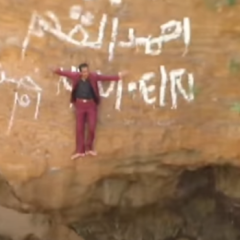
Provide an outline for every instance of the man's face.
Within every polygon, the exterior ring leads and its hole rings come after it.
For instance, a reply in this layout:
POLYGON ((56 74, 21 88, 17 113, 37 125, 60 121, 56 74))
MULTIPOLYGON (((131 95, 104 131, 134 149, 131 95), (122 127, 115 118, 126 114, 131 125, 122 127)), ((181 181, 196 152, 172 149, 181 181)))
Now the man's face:
POLYGON ((85 67, 81 69, 81 74, 83 78, 87 78, 89 74, 89 71, 88 67, 85 67))

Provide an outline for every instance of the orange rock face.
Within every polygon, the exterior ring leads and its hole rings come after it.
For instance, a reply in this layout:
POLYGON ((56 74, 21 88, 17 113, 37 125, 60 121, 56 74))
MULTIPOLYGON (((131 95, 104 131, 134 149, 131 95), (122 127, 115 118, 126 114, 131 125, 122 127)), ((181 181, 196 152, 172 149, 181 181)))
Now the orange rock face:
MULTIPOLYGON (((133 206, 142 206, 154 202, 157 198, 156 191, 161 191, 161 197, 171 195, 177 183, 177 177, 184 168, 190 169, 213 164, 232 164, 238 166, 240 150, 239 117, 240 106, 239 102, 240 84, 238 72, 240 65, 238 53, 239 43, 239 5, 231 5, 189 0, 183 1, 125 0, 112 2, 105 0, 67 1, 59 0, 51 1, 47 0, 37 1, 30 0, 8 1, 1 0, 0 29, 1 27, 0 41, 1 53, 0 110, 1 150, 0 172, 11 188, 14 194, 8 192, 9 199, 16 197, 16 201, 1 201, 4 205, 24 211, 39 210, 52 211, 65 208, 74 209, 78 206, 77 216, 86 214, 87 203, 97 195, 104 204, 111 206, 125 205, 129 200, 133 206), (49 69, 53 67, 75 68, 82 62, 88 62, 93 70, 98 70, 109 75, 127 69, 130 75, 118 83, 100 83, 103 99, 99 111, 99 119, 96 142, 97 157, 71 162, 70 158, 75 146, 75 127, 74 110, 69 107, 69 91, 71 87, 66 80, 53 75, 49 69), (119 197, 130 181, 138 181, 138 176, 146 176, 154 182, 154 176, 160 176, 165 180, 153 185, 138 185, 133 190, 129 189, 125 200, 120 201, 119 197), (126 182, 117 180, 126 175, 126 182), (101 185, 101 193, 94 192, 101 185), (109 182, 101 182, 109 178, 109 182)), ((90 208, 93 213, 103 208, 101 204, 93 201, 90 208)), ((74 214, 70 210, 66 213, 70 221, 74 214)))

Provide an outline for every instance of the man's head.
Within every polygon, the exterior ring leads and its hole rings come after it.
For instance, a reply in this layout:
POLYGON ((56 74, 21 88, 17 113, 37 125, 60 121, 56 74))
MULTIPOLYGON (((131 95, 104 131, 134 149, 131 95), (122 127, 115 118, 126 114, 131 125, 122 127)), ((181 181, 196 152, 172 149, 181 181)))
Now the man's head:
POLYGON ((83 78, 87 78, 89 75, 89 67, 87 63, 83 63, 79 65, 79 71, 80 71, 83 78))

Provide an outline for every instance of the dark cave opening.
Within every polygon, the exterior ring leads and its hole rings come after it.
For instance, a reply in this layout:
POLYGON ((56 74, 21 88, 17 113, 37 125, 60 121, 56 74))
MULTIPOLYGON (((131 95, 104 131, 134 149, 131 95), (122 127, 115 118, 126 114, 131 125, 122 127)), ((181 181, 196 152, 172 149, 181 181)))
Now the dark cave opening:
POLYGON ((218 187, 219 175, 223 180, 225 177, 229 185, 228 177, 232 175, 233 170, 237 176, 239 172, 239 180, 240 178, 240 169, 235 168, 228 166, 208 166, 208 167, 192 170, 181 170, 181 172, 177 177, 177 183, 174 190, 171 195, 160 199, 155 199, 155 203, 135 208, 127 206, 119 207, 118 206, 108 207, 106 211, 100 215, 94 215, 80 222, 76 222, 68 226, 71 228, 86 240, 130 240, 134 239, 149 240, 240 240, 240 215, 238 209, 237 199, 233 199, 220 191, 218 187))

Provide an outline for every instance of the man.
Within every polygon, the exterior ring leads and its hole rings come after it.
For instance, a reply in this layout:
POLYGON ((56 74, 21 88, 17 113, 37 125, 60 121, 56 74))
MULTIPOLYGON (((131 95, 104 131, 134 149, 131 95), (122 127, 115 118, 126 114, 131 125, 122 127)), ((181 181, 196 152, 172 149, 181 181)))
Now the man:
POLYGON ((127 74, 123 72, 118 75, 111 76, 101 75, 96 73, 90 72, 88 64, 84 63, 79 66, 79 72, 64 71, 59 69, 55 70, 54 69, 54 73, 68 78, 72 81, 72 85, 71 102, 75 107, 76 111, 76 150, 72 157, 74 159, 85 156, 85 154, 96 156, 97 153, 94 150, 93 145, 95 136, 95 132, 97 120, 97 109, 100 102, 100 96, 97 81, 117 81, 121 78, 127 74), (88 136, 87 141, 85 146, 85 126, 86 121, 88 125, 88 136))

